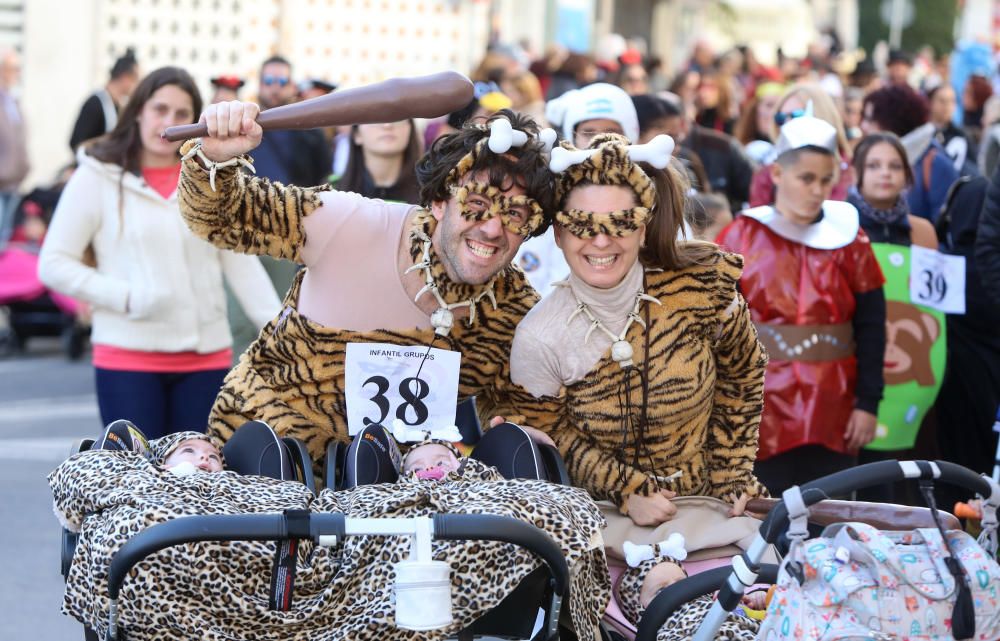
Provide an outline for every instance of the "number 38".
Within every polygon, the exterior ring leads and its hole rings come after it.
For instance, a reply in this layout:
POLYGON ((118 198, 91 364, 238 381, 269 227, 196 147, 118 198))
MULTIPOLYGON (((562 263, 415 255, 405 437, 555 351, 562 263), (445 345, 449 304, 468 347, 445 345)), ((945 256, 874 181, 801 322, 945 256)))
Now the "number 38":
MULTIPOLYGON (((406 424, 412 426, 421 425, 427 420, 429 413, 427 406, 421 401, 430 394, 429 385, 422 379, 414 377, 409 377, 399 381, 398 392, 404 401, 395 409, 395 417, 401 420, 406 424), (413 421, 408 420, 408 408, 412 408, 415 417, 413 421)), ((376 386, 375 395, 369 399, 376 405, 380 414, 377 419, 364 418, 363 422, 365 426, 373 424, 383 424, 391 410, 390 400, 385 396, 390 387, 390 381, 382 376, 372 376, 363 383, 362 388, 372 384, 376 386)))

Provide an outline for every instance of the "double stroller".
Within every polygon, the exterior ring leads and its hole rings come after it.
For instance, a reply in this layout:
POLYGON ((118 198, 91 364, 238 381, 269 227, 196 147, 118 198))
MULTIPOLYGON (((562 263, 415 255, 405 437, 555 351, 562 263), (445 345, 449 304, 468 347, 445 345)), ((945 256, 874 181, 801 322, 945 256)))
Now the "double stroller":
MULTIPOLYGON (((529 575, 498 605, 457 634, 460 640, 485 636, 515 639, 549 639, 559 637, 562 605, 570 586, 569 567, 560 547, 546 533, 528 523, 507 517, 485 514, 436 514, 431 517, 359 519, 336 514, 296 510, 283 513, 185 516, 149 527, 127 541, 113 557, 107 579, 110 602, 106 639, 128 639, 128 630, 119 626, 118 601, 123 585, 136 565, 155 552, 175 545, 203 541, 275 541, 278 546, 307 539, 319 546, 334 545, 343 538, 360 535, 409 536, 412 562, 430 561, 430 540, 480 540, 512 543, 533 553, 544 563, 529 575)), ((277 437, 265 423, 252 422, 240 428, 222 450, 228 471, 302 482, 315 494, 314 468, 304 445, 295 439, 277 437)), ((520 429, 513 425, 489 431, 471 455, 507 475, 559 482, 567 479, 565 470, 555 450, 537 446, 520 429)), ((350 447, 332 446, 326 464, 325 487, 342 490, 367 483, 394 481, 371 446, 375 440, 392 438, 379 426, 371 426, 365 431, 371 438, 357 438, 350 447)), ((434 609, 434 588, 416 576, 405 586, 406 577, 397 576, 396 590, 397 626, 401 620, 426 619, 434 609)), ((67 577, 73 558, 76 536, 63 530, 63 575, 67 577)), ((88 450, 96 444, 88 438, 78 444, 74 451, 88 450)), ((99 639, 95 632, 85 629, 87 641, 99 639)), ((443 585, 445 599, 450 599, 446 576, 443 585)))

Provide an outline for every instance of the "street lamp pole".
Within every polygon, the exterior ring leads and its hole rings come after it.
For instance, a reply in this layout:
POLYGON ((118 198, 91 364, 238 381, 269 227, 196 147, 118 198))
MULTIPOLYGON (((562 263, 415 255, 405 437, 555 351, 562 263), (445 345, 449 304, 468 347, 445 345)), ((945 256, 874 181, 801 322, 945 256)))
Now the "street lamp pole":
POLYGON ((890 46, 897 49, 900 47, 903 24, 905 0, 892 0, 891 13, 889 42, 890 46))

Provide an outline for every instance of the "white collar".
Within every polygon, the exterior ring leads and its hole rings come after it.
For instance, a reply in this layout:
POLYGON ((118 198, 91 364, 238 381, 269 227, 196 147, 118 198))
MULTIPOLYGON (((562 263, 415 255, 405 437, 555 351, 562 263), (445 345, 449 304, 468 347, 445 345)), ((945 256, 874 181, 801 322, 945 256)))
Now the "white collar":
POLYGON ((831 250, 846 246, 856 239, 859 228, 859 216, 855 207, 849 203, 829 200, 822 203, 822 218, 815 223, 803 225, 792 222, 777 212, 773 206, 763 206, 745 210, 740 214, 757 220, 782 237, 816 249, 831 250))

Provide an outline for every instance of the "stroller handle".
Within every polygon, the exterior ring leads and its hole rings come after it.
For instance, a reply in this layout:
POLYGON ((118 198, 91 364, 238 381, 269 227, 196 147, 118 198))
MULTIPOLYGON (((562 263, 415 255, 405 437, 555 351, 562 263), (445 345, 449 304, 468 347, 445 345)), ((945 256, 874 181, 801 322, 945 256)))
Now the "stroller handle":
MULTIPOLYGON (((282 514, 242 514, 238 515, 205 515, 181 517, 149 527, 129 539, 112 558, 109 571, 109 596, 113 600, 118 598, 123 581, 133 566, 149 555, 176 544, 204 541, 264 541, 285 540, 291 538, 286 517, 282 514)), ((327 514, 309 514, 309 536, 315 540, 321 535, 345 536, 345 516, 339 513, 327 514)))
MULTIPOLYGON (((803 500, 807 507, 833 496, 844 495, 859 489, 906 480, 930 480, 958 486, 984 497, 990 497, 992 487, 985 478, 958 464, 940 460, 931 462, 922 460, 910 461, 887 460, 858 466, 819 478, 801 486, 803 500)), ((780 534, 788 525, 788 508, 782 501, 772 509, 761 525, 760 533, 768 543, 774 543, 780 534)))
MULTIPOLYGON (((635 641, 655 641, 659 629, 680 606, 698 597, 706 595, 720 589, 731 571, 731 566, 723 566, 696 574, 660 590, 645 610, 638 624, 635 641)), ((760 583, 774 583, 777 579, 778 566, 774 564, 765 564, 760 567, 759 578, 760 583)))
MULTIPOLYGON (((303 530, 302 513, 290 532, 288 514, 203 515, 182 517, 152 526, 130 538, 113 557, 109 568, 108 591, 110 599, 109 627, 105 639, 118 639, 118 600, 124 580, 132 568, 147 556, 174 545, 203 541, 273 541, 307 537, 317 541, 322 536, 345 537, 347 529, 347 518, 341 513, 306 513, 308 534, 303 530)), ((434 538, 440 540, 470 539, 509 542, 525 548, 537 555, 546 563, 553 578, 553 602, 550 627, 554 630, 561 602, 569 588, 569 572, 568 565, 558 545, 546 534, 532 525, 505 516, 475 514, 438 514, 433 516, 434 538)))
POLYGON ((434 528, 434 538, 440 540, 458 540, 469 539, 499 541, 515 544, 532 552, 541 558, 547 565, 553 578, 555 594, 560 597, 565 596, 569 582, 569 571, 567 562, 560 548, 546 533, 527 523, 503 516, 483 514, 438 514, 433 516, 434 528))

